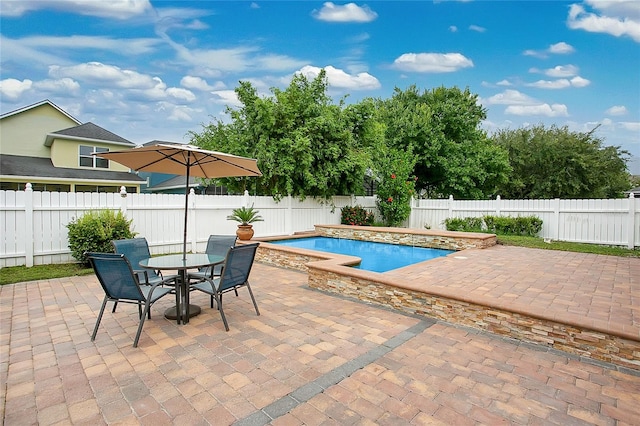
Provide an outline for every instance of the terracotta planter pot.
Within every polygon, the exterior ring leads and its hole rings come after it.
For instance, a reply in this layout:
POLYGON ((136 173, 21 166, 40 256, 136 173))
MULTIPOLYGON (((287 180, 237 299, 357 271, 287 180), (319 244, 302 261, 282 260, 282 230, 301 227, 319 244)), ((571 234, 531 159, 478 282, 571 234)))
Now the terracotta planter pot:
POLYGON ((254 233, 254 231, 251 224, 246 224, 248 225, 238 225, 238 230, 237 228, 236 234, 239 240, 243 240, 244 241, 249 240, 253 237, 254 233))

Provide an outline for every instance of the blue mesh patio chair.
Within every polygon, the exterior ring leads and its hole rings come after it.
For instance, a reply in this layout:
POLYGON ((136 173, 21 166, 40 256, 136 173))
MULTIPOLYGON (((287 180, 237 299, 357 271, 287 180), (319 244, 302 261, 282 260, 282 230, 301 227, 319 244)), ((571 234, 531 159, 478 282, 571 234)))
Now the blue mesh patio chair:
MULTIPOLYGON (((216 255, 225 257, 230 248, 235 246, 237 239, 237 235, 210 235, 207 244, 205 252, 208 254, 216 255)), ((218 265, 209 266, 201 268, 188 274, 188 281, 203 281, 207 279, 212 279, 216 276, 220 276, 223 264, 216 264, 218 265)))
POLYGON ((87 253, 87 257, 105 293, 104 299, 91 338, 94 342, 107 302, 111 301, 115 303, 119 302, 137 304, 140 321, 134 341, 133 347, 137 347, 139 339, 145 320, 153 303, 171 292, 172 288, 161 286, 175 278, 169 278, 159 281, 152 285, 140 285, 137 274, 133 270, 128 260, 123 254, 105 253, 87 253))
MULTIPOLYGON (((122 254, 126 257, 130 264, 140 283, 144 285, 153 285, 160 282, 166 282, 177 279, 178 275, 173 275, 164 277, 161 272, 140 267, 139 262, 143 260, 151 257, 150 251, 147 240, 143 237, 129 239, 113 240, 112 243, 115 253, 122 254)), ((112 312, 116 312, 117 303, 115 303, 112 312)), ((149 319, 151 318, 149 311, 149 319)))
POLYGON ((115 253, 122 254, 125 256, 131 265, 133 270, 138 276, 139 282, 142 284, 152 285, 164 279, 160 271, 157 271, 141 268, 138 263, 143 260, 151 257, 150 250, 146 238, 141 237, 139 238, 113 240, 112 243, 115 253))
POLYGON ((259 317, 260 313, 248 280, 254 261, 255 256, 259 243, 237 245, 228 250, 225 261, 222 268, 221 275, 211 278, 207 278, 203 281, 189 285, 191 289, 198 290, 206 293, 216 300, 217 305, 226 330, 229 331, 228 324, 223 310, 222 295, 227 292, 232 291, 236 291, 240 287, 246 287, 252 300, 256 313, 259 317))

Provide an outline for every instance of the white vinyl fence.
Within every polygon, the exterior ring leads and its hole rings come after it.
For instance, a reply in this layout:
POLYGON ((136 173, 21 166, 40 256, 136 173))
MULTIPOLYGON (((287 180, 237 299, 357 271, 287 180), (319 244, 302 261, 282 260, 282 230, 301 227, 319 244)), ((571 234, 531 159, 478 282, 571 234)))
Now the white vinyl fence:
POLYGON ((434 199, 414 200, 409 224, 409 228, 445 229, 444 221, 448 218, 481 217, 485 215, 506 216, 536 216, 543 220, 543 226, 539 236, 546 239, 586 243, 624 246, 629 248, 640 247, 640 200, 632 197, 621 199, 575 199, 571 200, 557 199, 533 200, 503 200, 499 197, 495 200, 455 200, 451 197, 447 199, 434 199))
MULTIPOLYGON (((73 262, 68 245, 66 224, 91 210, 111 209, 123 211, 132 222, 133 230, 148 239, 152 254, 176 253, 182 251, 185 203, 185 195, 106 193, 65 193, 32 191, 29 184, 25 191, 0 191, 0 267, 23 265, 29 266, 73 262)), ((640 247, 640 202, 632 198, 601 200, 493 200, 468 201, 449 199, 441 200, 414 200, 407 226, 416 229, 443 229, 445 218, 489 215, 521 216, 536 215, 544 221, 541 237, 557 240, 640 247)), ((243 196, 197 195, 192 193, 188 200, 188 251, 203 251, 209 234, 234 234, 238 223, 225 219, 234 208, 253 205, 265 220, 254 223, 255 237, 291 235, 297 232, 313 230, 315 224, 339 224, 341 207, 359 205, 375 212, 375 197, 334 197, 332 204, 322 203, 310 198, 303 201, 287 197, 277 203, 271 197, 243 196)))

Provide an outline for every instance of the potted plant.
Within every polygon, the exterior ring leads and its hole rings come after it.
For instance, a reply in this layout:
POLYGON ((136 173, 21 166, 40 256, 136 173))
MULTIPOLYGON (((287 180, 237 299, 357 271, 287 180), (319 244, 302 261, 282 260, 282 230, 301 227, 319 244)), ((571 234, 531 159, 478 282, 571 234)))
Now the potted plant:
POLYGON ((239 222, 238 228, 236 234, 240 240, 250 240, 254 234, 252 227, 252 223, 264 220, 259 214, 259 211, 252 206, 250 207, 244 207, 233 209, 231 215, 227 216, 227 219, 239 222))

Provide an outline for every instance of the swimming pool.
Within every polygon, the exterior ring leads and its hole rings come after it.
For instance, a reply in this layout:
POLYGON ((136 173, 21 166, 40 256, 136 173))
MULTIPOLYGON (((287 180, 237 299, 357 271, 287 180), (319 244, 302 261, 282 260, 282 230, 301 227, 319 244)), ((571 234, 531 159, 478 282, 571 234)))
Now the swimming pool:
POLYGON ((279 245, 346 255, 356 256, 362 259, 360 265, 353 267, 374 272, 385 272, 420 262, 447 255, 454 252, 453 250, 427 248, 384 243, 337 238, 314 236, 316 237, 299 238, 288 240, 281 240, 269 241, 269 243, 279 245))

